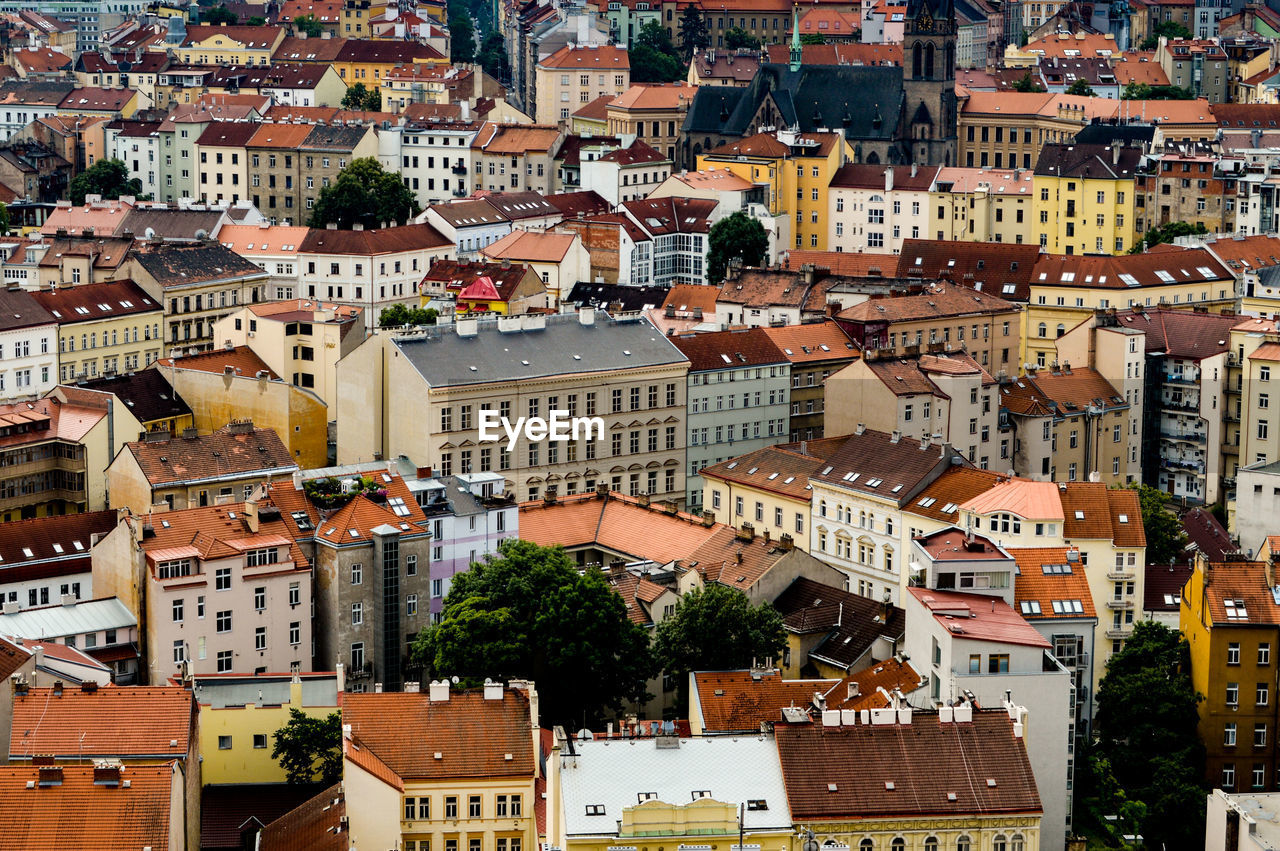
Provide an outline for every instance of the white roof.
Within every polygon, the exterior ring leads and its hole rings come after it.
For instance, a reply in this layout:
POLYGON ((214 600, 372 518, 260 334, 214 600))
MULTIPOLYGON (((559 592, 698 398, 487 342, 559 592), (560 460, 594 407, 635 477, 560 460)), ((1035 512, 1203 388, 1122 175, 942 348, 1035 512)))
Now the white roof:
POLYGON ((56 605, 24 610, 14 613, 0 615, 0 635, 9 635, 30 640, 59 638, 71 635, 78 635, 110 629, 123 629, 137 626, 137 619, 117 597, 80 602, 69 606, 56 605))
POLYGON ((789 830, 792 823, 775 739, 770 736, 706 737, 679 740, 679 747, 658 748, 656 738, 573 741, 576 757, 568 756, 567 746, 562 749, 561 787, 567 835, 616 835, 624 808, 637 806, 641 794, 656 793, 657 800, 673 805, 687 805, 695 799, 695 793, 709 792, 712 800, 738 807, 748 801, 765 801, 766 809, 749 808, 744 812, 746 830, 789 830), (601 814, 587 815, 588 807, 604 806, 601 814))

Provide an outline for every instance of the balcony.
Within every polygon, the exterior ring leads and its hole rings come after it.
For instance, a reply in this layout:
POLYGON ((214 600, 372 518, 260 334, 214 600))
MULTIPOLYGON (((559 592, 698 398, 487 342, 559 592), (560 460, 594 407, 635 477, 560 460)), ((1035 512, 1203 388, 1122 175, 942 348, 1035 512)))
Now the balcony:
POLYGON ((1186 413, 1199 414, 1200 409, 1198 404, 1187 402, 1178 403, 1162 401, 1160 405, 1161 410, 1171 412, 1177 414, 1184 414, 1186 413))
POLYGON ((451 167, 451 172, 458 175, 465 175, 468 173, 467 168, 464 164, 458 164, 451 167))
POLYGON ((1198 386, 1198 378, 1194 378, 1179 374, 1168 373, 1163 376, 1164 383, 1185 386, 1198 386))
POLYGON ((1227 384, 1224 388, 1226 394, 1231 395, 1241 395, 1241 389, 1239 385, 1235 385, 1227 384))
POLYGON ((1205 472, 1205 462, 1180 459, 1172 459, 1160 458, 1160 467, 1173 470, 1183 470, 1201 474, 1205 472))
POLYGON ((1208 441, 1206 434, 1191 432, 1168 432, 1162 431, 1159 436, 1165 440, 1189 443, 1204 444, 1208 441))
POLYGON ((1133 629, 1132 624, 1124 627, 1113 627, 1106 630, 1105 637, 1113 640, 1124 639, 1130 637, 1133 629))
POLYGON ((1115 610, 1130 610, 1134 608, 1134 603, 1132 599, 1123 599, 1109 598, 1106 604, 1108 608, 1115 610))
POLYGON ((1126 569, 1122 569, 1110 568, 1106 574, 1107 581, 1130 581, 1136 579, 1136 574, 1134 570, 1126 569))

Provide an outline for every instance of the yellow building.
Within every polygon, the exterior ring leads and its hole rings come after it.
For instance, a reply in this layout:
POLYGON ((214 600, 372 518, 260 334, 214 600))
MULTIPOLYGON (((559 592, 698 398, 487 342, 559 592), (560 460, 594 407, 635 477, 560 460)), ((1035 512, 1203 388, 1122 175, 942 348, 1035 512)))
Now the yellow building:
MULTIPOLYGON (((736 527, 750 521, 758 533, 768 533, 775 538, 790 535, 797 549, 808 552, 810 547, 807 526, 810 509, 809 477, 824 463, 825 454, 803 454, 797 448, 767 447, 729 461, 704 467, 700 474, 706 479, 704 509, 711 512, 717 522, 736 527)), ((821 445, 815 441, 812 445, 816 449, 821 445)))
POLYGON ((59 381, 66 382, 103 375, 135 371, 145 367, 160 357, 162 345, 160 337, 163 307, 129 279, 116 281, 63 286, 31 292, 36 301, 59 320, 59 381))
MULTIPOLYGON (((428 692, 380 693, 350 693, 343 695, 344 781, 347 794, 362 804, 348 812, 352 846, 420 851, 442 850, 537 851, 539 836, 535 815, 539 769, 538 698, 530 683, 486 684, 483 690, 451 691, 449 681, 431 682, 428 692)), ((363 665, 363 647, 359 647, 360 658, 351 658, 353 668, 363 665)))
POLYGON ((287 724, 294 709, 318 720, 338 711, 339 678, 333 673, 247 675, 238 674, 206 674, 195 677, 192 687, 199 706, 200 751, 202 759, 201 780, 203 785, 281 783, 287 782, 286 772, 272 755, 276 732, 287 724))
POLYGON ((794 244, 796 248, 828 250, 828 225, 824 219, 828 211, 828 187, 837 170, 852 159, 853 149, 840 133, 801 134, 780 129, 774 133, 762 133, 721 146, 698 156, 697 167, 701 169, 722 168, 765 188, 769 213, 794 220, 794 244))
POLYGON ((188 25, 186 29, 186 39, 176 50, 178 58, 183 64, 216 65, 270 65, 273 53, 285 37, 286 30, 282 27, 264 26, 188 25))
POLYGON ((1096 309, 1163 306, 1175 309, 1204 309, 1215 313, 1234 308, 1236 282, 1230 270, 1203 248, 1180 251, 1111 256, 1088 256, 1042 255, 1031 277, 1028 306, 1025 315, 1022 362, 1046 366, 1056 359, 1057 339, 1092 316, 1096 309))
POLYGON ((929 200, 929 222, 922 235, 928 239, 954 241, 1032 244, 1035 240, 1032 223, 1036 217, 1032 171, 944 167, 937 174, 929 200))
POLYGON ((381 39, 344 39, 331 63, 347 86, 361 81, 368 88, 380 88, 381 80, 401 67, 412 64, 448 65, 448 59, 433 47, 419 42, 381 39))
POLYGON ((249 198, 248 155, 245 148, 254 134, 262 125, 256 122, 214 121, 209 123, 193 144, 196 167, 194 178, 195 192, 202 202, 213 201, 236 201, 249 198))
POLYGON ((1054 144, 1043 146, 1035 170, 1033 183, 1036 214, 1032 227, 1041 248, 1053 253, 1070 254, 1123 254, 1132 247, 1135 236, 1136 171, 1142 156, 1140 148, 1086 144, 1054 144))

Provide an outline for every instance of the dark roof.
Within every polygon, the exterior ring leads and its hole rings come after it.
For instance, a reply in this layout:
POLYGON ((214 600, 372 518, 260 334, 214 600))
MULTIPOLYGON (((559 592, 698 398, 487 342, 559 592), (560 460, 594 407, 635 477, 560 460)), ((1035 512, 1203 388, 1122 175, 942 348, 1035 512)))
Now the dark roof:
POLYGON ((241 89, 278 88, 307 88, 317 86, 331 66, 315 63, 286 62, 263 66, 219 66, 208 80, 206 85, 223 86, 233 82, 241 89))
POLYGON ((417 59, 444 59, 443 55, 435 48, 419 42, 387 39, 346 39, 338 51, 335 62, 347 62, 386 63, 407 64, 417 59))
POLYGON ((843 66, 837 65, 805 66, 793 72, 787 64, 766 63, 745 88, 714 86, 700 87, 690 106, 683 128, 687 132, 712 134, 727 138, 746 136, 766 98, 772 97, 781 115, 780 125, 797 127, 804 133, 843 125, 847 139, 895 139, 904 102, 903 69, 899 66, 843 66))
POLYGON ((584 136, 577 134, 566 135, 560 148, 554 158, 563 161, 564 165, 575 166, 580 165, 580 152, 583 147, 619 145, 621 140, 615 136, 584 136))
MULTIPOLYGON (((318 784, 259 783, 255 784, 204 785, 201 795, 201 838, 200 847, 206 851, 242 849, 242 831, 252 827, 261 828, 283 822, 296 808, 305 806, 318 789, 318 784)), ((277 850, 310 847, 324 848, 328 846, 276 844, 271 847, 277 850)), ((264 843, 261 848, 269 847, 264 843)))
POLYGON ((710 228, 710 217, 718 204, 715 200, 669 197, 665 198, 633 200, 621 204, 628 214, 650 237, 680 232, 687 233, 707 233, 710 228))
POLYGON ((118 520, 115 510, 107 510, 12 521, 0 525, 0 582, 6 583, 37 580, 87 571, 89 567, 88 559, 95 535, 101 537, 116 528, 118 520))
POLYGON ((1182 524, 1189 540, 1188 549, 1195 549, 1204 555, 1212 562, 1226 561, 1225 555, 1239 550, 1224 527, 1210 511, 1202 507, 1196 507, 1182 516, 1182 524))
POLYGON ((1164 612, 1176 615, 1180 612, 1180 601, 1182 590, 1195 568, 1190 564, 1149 564, 1145 566, 1144 581, 1144 612, 1164 612))
POLYGON ((1034 171, 1036 176, 1077 177, 1083 179, 1130 179, 1137 170, 1143 155, 1142 149, 1138 147, 1123 147, 1113 148, 1106 145, 1051 143, 1042 146, 1034 171))
POLYGON ((96 379, 83 383, 85 388, 114 394, 140 422, 144 423, 190 415, 193 411, 177 393, 158 370, 147 369, 141 371, 96 379))
POLYGON ((530 268, 522 263, 484 262, 475 262, 441 259, 435 261, 422 281, 443 282, 446 290, 459 293, 483 276, 490 279, 501 300, 508 301, 515 296, 517 288, 530 272, 530 268))
POLYGON ((299 146, 300 150, 310 150, 348 152, 353 151, 360 142, 370 131, 370 126, 340 126, 321 124, 317 124, 299 146))
POLYGON ((1200 359, 1227 351, 1229 347, 1231 328, 1241 320, 1238 316, 1157 308, 1139 308, 1116 314, 1119 327, 1138 329, 1145 332, 1145 349, 1148 354, 1161 353, 1177 358, 1200 359))
MULTIPOLYGON (((1123 144, 1144 144, 1149 146, 1154 141, 1155 126, 1148 124, 1131 124, 1119 125, 1104 123, 1095 123, 1082 128, 1075 136, 1076 144, 1099 145, 1108 145, 1113 141, 1119 141, 1123 144)), ((1215 114, 1219 105, 1214 105, 1215 114)))
POLYGON ((483 200, 513 221, 518 221, 522 219, 556 216, 560 214, 560 210, 539 193, 532 191, 523 192, 505 192, 486 195, 483 200))
POLYGON ((215 209, 201 210, 162 206, 135 206, 127 212, 121 226, 121 233, 129 232, 140 238, 153 238, 183 240, 199 239, 201 232, 207 237, 213 235, 223 217, 223 211, 215 209))
POLYGON ((629 147, 617 149, 601 157, 601 161, 618 163, 620 166, 662 162, 669 162, 667 157, 640 139, 636 139, 629 147))
POLYGON ((57 324, 58 320, 48 311, 32 293, 22 290, 7 290, 0 290, 0 330, 14 330, 50 324, 57 324))
POLYGON ((690 361, 690 372, 712 371, 770 364, 789 363, 789 359, 761 328, 744 329, 675 336, 671 340, 690 361))
POLYGON ((782 616, 787 630, 800 634, 825 634, 824 638, 809 653, 810 657, 818 657, 836 666, 847 669, 858 661, 882 635, 896 641, 904 634, 906 625, 905 611, 895 606, 880 603, 866 597, 802 577, 792 582, 772 604, 782 616))
POLYGON ((454 244, 430 224, 409 224, 400 226, 376 229, 348 230, 310 229, 298 248, 300 254, 312 253, 336 255, 340 254, 362 256, 445 247, 454 244))
POLYGON ((944 464, 969 466, 952 448, 941 449, 939 444, 924 445, 919 439, 906 436, 899 437, 866 428, 862 433, 848 436, 843 444, 811 478, 831 485, 894 500, 901 506, 919 489, 949 467, 939 467, 944 464))
POLYGON ((947 279, 958 281, 977 290, 1015 301, 1028 301, 1031 277, 1040 252, 1038 245, 1009 243, 985 243, 916 239, 905 239, 898 259, 897 276, 908 278, 947 279))
POLYGON ((795 820, 865 818, 1043 812, 1023 739, 1004 709, 973 710, 971 722, 943 722, 940 713, 913 710, 909 724, 865 724, 831 727, 820 724, 776 725, 775 732, 791 814, 795 820))
POLYGON ((204 146, 235 147, 244 147, 261 125, 257 122, 223 121, 212 121, 197 140, 195 145, 204 146))
MULTIPOLYGON (((347 851, 351 844, 344 824, 346 814, 345 797, 342 785, 336 784, 305 801, 266 825, 259 838, 258 851, 347 851)), ((207 839, 202 833, 202 844, 204 848, 210 847, 207 839)), ((219 788, 206 786, 206 801, 208 790, 219 788)), ((286 784, 291 790, 299 787, 286 784)), ((263 788, 259 785, 247 788, 263 788)))
POLYGON ((842 166, 834 173, 829 185, 834 188, 876 188, 883 189, 886 185, 886 172, 893 172, 892 185, 895 190, 929 191, 940 169, 936 166, 927 166, 916 169, 914 176, 911 169, 899 166, 856 164, 851 163, 842 166))
POLYGON ((598 307, 607 310, 612 305, 617 304, 621 306, 619 312, 634 312, 662 305, 671 288, 660 286, 637 286, 596 283, 581 281, 575 284, 570 294, 563 301, 573 304, 598 307))
POLYGON ((565 217, 588 216, 606 214, 612 210, 612 205, 605 199, 593 190, 586 190, 545 196, 546 201, 560 211, 561 215, 565 217))
POLYGON ((297 469, 288 449, 272 429, 250 427, 248 431, 229 425, 214 433, 190 438, 178 436, 165 441, 145 441, 128 443, 125 448, 133 455, 148 483, 153 487, 225 476, 249 475, 266 470, 297 469))
POLYGON ((265 278, 266 274, 261 268, 218 243, 186 243, 165 242, 157 244, 149 243, 135 250, 135 258, 141 267, 148 272, 155 281, 165 287, 174 287, 206 281, 247 277, 265 278))

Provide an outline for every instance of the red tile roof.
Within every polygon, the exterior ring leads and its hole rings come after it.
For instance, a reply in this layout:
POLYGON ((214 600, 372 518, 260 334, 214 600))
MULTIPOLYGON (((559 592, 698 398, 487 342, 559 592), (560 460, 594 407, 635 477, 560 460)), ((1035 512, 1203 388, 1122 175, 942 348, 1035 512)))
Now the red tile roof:
POLYGON ((369 256, 378 254, 404 252, 448 247, 454 244, 430 224, 410 224, 394 227, 359 230, 346 230, 310 229, 298 248, 299 253, 369 256))
POLYGON ((428 692, 345 694, 343 701, 343 724, 351 726, 352 735, 402 780, 421 780, 453 778, 533 777, 538 768, 527 694, 504 686, 501 699, 486 700, 481 690, 451 691, 448 701, 431 701, 428 692))
POLYGON ((520 505, 520 538, 545 546, 562 545, 567 549, 594 545, 610 551, 664 564, 687 557, 723 526, 705 526, 700 518, 682 513, 668 514, 657 505, 642 506, 633 498, 611 493, 606 501, 593 494, 559 498, 553 505, 538 500, 520 505))
POLYGON ((998 296, 976 291, 967 286, 942 282, 931 286, 918 295, 907 295, 870 299, 840 312, 836 317, 841 321, 853 323, 887 323, 929 321, 940 318, 996 315, 1017 312, 1020 307, 998 296))
POLYGON ((55 290, 38 290, 31 293, 35 300, 59 321, 61 325, 133 315, 162 310, 162 306, 150 298, 144 290, 132 281, 128 279, 62 287, 55 290))
POLYGON ((169 558, 197 556, 203 559, 223 558, 238 555, 251 546, 275 546, 290 545, 289 557, 293 567, 281 562, 280 569, 309 570, 309 562, 293 538, 293 528, 281 518, 272 518, 264 505, 259 507, 259 531, 255 534, 250 532, 245 517, 245 503, 233 503, 216 506, 202 507, 166 512, 149 518, 154 534, 145 538, 142 547, 151 563, 169 558))
POLYGON ((855 359, 859 356, 854 344, 835 321, 763 328, 764 332, 783 352, 793 365, 848 360, 855 359))
POLYGON ((959 520, 958 507, 991 488, 1002 478, 997 472, 977 468, 955 467, 945 471, 936 479, 925 487, 903 510, 909 513, 953 523, 959 520), (932 499, 927 506, 921 504, 932 499))
POLYGON ((131 686, 127 687, 105 687, 92 691, 66 687, 59 696, 53 688, 31 688, 24 694, 14 694, 13 719, 9 748, 10 760, 26 760, 37 755, 53 755, 60 760, 75 761, 94 758, 145 759, 185 759, 194 741, 196 706, 192 693, 187 688, 166 686, 131 686))
POLYGON ((342 784, 336 784, 265 826, 259 836, 257 851, 346 851, 352 845, 346 827, 346 804, 342 784))
POLYGON ((1029 299, 1029 286, 1040 252, 1039 246, 1010 243, 979 243, 908 239, 904 243, 897 263, 897 276, 958 281, 981 292, 1021 302, 1029 299))
POLYGON ((777 725, 775 732, 792 817, 798 821, 844 821, 855 818, 902 817, 959 817, 982 814, 1038 814, 1043 811, 1023 739, 1015 734, 1013 722, 1004 710, 973 710, 972 721, 943 723, 939 714, 915 710, 909 724, 867 725, 828 727, 818 723, 777 725))
POLYGON ((893 190, 929 192, 940 168, 936 166, 915 169, 914 175, 911 169, 889 166, 858 164, 847 164, 840 167, 833 176, 829 185, 832 189, 858 188, 884 190, 891 178, 893 190))
POLYGON ((181 851, 169 844, 171 831, 181 837, 181 827, 170 824, 171 813, 181 810, 181 803, 172 801, 175 767, 170 763, 154 765, 125 765, 119 778, 128 783, 107 784, 96 782, 97 769, 92 765, 66 765, 58 767, 59 783, 41 786, 48 770, 18 764, 0 768, 0 851, 39 851, 63 848, 93 849, 97 851, 137 851, 146 847, 156 851, 181 851))
POLYGON ((1019 571, 1015 584, 1015 597, 1016 607, 1023 617, 1030 621, 1057 618, 1093 618, 1097 616, 1084 568, 1078 557, 1078 550, 1074 560, 1069 559, 1067 547, 1047 547, 1043 548, 1015 548, 1008 551, 1015 558, 1019 571), (1054 602, 1080 602, 1082 612, 1055 609, 1054 602), (1053 566, 1052 572, 1046 572, 1045 566, 1053 566))
POLYGON ((150 485, 156 487, 183 482, 192 482, 211 478, 238 475, 250 476, 263 471, 285 471, 297 468, 288 449, 273 430, 233 424, 210 434, 193 437, 173 436, 167 441, 154 440, 127 443, 126 448, 134 457, 150 485))
POLYGON ((602 70, 614 71, 619 70, 629 70, 630 66, 627 48, 612 45, 586 46, 567 45, 548 56, 538 61, 539 67, 566 70, 597 71, 602 70))
POLYGON ((963 633, 966 640, 1050 648, 1050 642, 1029 624, 1000 597, 912 587, 907 590, 926 608, 945 629, 956 622, 955 617, 963 618, 963 633))
POLYGON ((1227 351, 1230 338, 1230 330, 1240 321, 1238 316, 1157 308, 1136 308, 1132 310, 1118 313, 1116 318, 1121 327, 1142 330, 1145 334, 1145 350, 1149 353, 1162 353, 1177 358, 1200 359, 1227 351))
POLYGON ((762 365, 787 363, 789 359, 761 328, 735 330, 683 335, 672 338, 672 342, 690 361, 690 372, 714 371, 762 365))
POLYGON ((162 358, 159 362, 163 367, 215 373, 226 373, 229 366, 235 375, 256 377, 261 370, 267 372, 267 377, 272 380, 280 379, 254 351, 246 346, 238 346, 230 349, 224 348, 186 356, 162 358))
POLYGON ((782 722, 782 708, 795 707, 810 710, 815 693, 825 694, 840 683, 838 679, 783 679, 778 671, 757 673, 747 670, 734 671, 698 672, 694 674, 704 733, 754 733, 759 731, 761 722, 782 722))
POLYGON ((888 708, 891 704, 880 690, 893 694, 896 690, 907 696, 927 683, 909 663, 896 656, 882 662, 876 662, 861 671, 851 674, 839 683, 827 696, 828 708, 859 710, 888 708), (857 694, 849 694, 855 685, 857 694))
POLYGON ((775 446, 769 446, 705 468, 701 474, 708 478, 737 483, 808 503, 810 499, 809 479, 825 462, 825 457, 775 446))
POLYGON ((0 582, 7 583, 45 579, 90 571, 89 555, 94 535, 104 536, 117 526, 117 513, 114 509, 12 521, 0 525, 0 582))
POLYGON ((1182 284, 1191 285, 1234 280, 1232 273, 1204 248, 1115 255, 1041 255, 1035 265, 1035 274, 1030 283, 1035 286, 1060 286, 1126 290, 1131 291, 1138 287, 1162 287, 1182 284), (1128 276, 1132 283, 1121 276, 1128 276))

